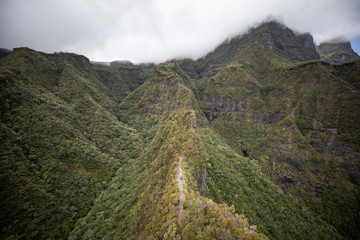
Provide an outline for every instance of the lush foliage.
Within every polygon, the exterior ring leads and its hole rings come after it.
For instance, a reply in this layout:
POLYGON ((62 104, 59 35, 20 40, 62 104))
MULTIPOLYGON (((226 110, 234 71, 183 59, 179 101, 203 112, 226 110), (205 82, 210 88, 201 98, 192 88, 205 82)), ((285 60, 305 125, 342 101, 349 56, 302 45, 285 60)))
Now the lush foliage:
POLYGON ((21 238, 62 238, 69 234, 76 220, 86 214, 90 209, 94 200, 107 185, 119 168, 131 159, 137 157, 142 147, 142 139, 135 130, 118 121, 114 113, 117 106, 107 88, 101 84, 87 59, 78 55, 64 54, 47 55, 26 49, 19 49, 1 62, 1 189, 1 223, 3 236, 15 234, 21 238))
POLYGON ((0 159, 1 239, 268 239, 359 239, 360 131, 359 59, 334 66, 315 59, 319 54, 301 44, 292 31, 277 23, 271 22, 250 30, 248 34, 225 42, 205 57, 196 61, 187 59, 156 65, 134 65, 128 62, 114 62, 109 65, 91 63, 85 57, 67 53, 43 54, 23 47, 0 59, 0 159))
MULTIPOLYGON (((145 99, 152 103, 160 104, 159 109, 168 114, 158 116, 159 122, 154 136, 139 158, 124 166, 110 184, 108 189, 101 194, 95 203, 93 208, 83 220, 79 221, 70 238, 97 239, 101 238, 110 239, 116 238, 125 239, 129 238, 138 239, 179 239, 179 226, 176 220, 179 206, 179 190, 176 180, 180 166, 184 171, 183 181, 186 198, 184 205, 184 216, 181 220, 183 226, 182 239, 207 238, 240 238, 265 239, 264 236, 256 234, 253 230, 249 230, 249 226, 245 218, 236 214, 234 209, 225 204, 219 205, 200 195, 199 188, 204 187, 199 184, 200 172, 206 168, 206 153, 201 139, 197 130, 197 118, 193 107, 194 97, 192 92, 183 85, 183 80, 179 74, 175 64, 159 65, 155 71, 151 80, 157 89, 149 88, 146 83, 136 91, 144 92, 137 101, 141 102, 145 99), (179 167, 179 162, 180 155, 184 159, 179 167), (167 97, 170 92, 176 96, 167 97), (119 220, 123 224, 118 224, 119 220)), ((142 117, 153 113, 153 107, 142 109, 138 108, 136 114, 141 114, 142 117)), ((129 116, 134 114, 134 110, 130 109, 125 115, 129 116)), ((125 99, 124 105, 129 100, 125 99)))

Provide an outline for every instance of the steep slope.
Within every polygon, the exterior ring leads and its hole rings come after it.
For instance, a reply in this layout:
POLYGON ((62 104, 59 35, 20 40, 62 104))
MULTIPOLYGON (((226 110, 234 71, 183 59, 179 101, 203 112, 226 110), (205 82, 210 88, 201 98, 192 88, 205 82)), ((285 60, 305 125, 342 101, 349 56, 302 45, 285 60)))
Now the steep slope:
POLYGON ((272 64, 276 64, 280 61, 302 61, 315 59, 319 59, 320 57, 316 50, 313 42, 308 41, 313 38, 309 34, 297 35, 291 30, 285 26, 275 21, 263 23, 257 27, 250 29, 248 33, 244 35, 235 37, 225 42, 219 46, 212 52, 208 54, 203 58, 199 59, 193 63, 197 72, 200 77, 206 76, 210 77, 215 75, 217 73, 217 69, 224 66, 233 60, 234 57, 243 57, 243 64, 250 60, 258 62, 252 62, 253 67, 259 68, 256 72, 260 72, 259 69, 266 69, 267 65, 272 64))
POLYGON ((130 62, 120 63, 122 62, 112 62, 108 64, 103 64, 94 62, 93 65, 96 72, 101 80, 107 87, 111 92, 112 95, 115 96, 119 103, 130 93, 143 83, 153 70, 154 66, 155 65, 149 64, 135 65, 130 62))
POLYGON ((251 230, 245 218, 235 213, 233 208, 224 203, 220 205, 203 196, 205 189, 205 178, 206 153, 197 129, 198 124, 204 124, 203 116, 197 116, 198 108, 192 92, 184 86, 180 68, 174 64, 170 63, 157 66, 153 75, 149 80, 123 102, 139 102, 134 109, 128 109, 128 115, 141 115, 144 119, 151 115, 158 118, 157 129, 153 138, 138 158, 133 163, 126 166, 126 170, 119 171, 117 176, 112 182, 109 187, 97 200, 93 208, 85 218, 76 225, 70 239, 97 239, 101 238, 110 239, 186 239, 203 238, 230 239, 241 238, 266 239, 266 237, 251 230), (144 101, 149 102, 145 107, 140 104, 144 101), (134 190, 132 194, 126 194, 130 188, 134 190), (136 94, 136 92, 142 92, 141 96, 136 94), (132 175, 128 179, 123 176, 132 175))
POLYGON ((346 41, 347 42, 338 42, 334 41, 336 42, 329 42, 321 43, 318 47, 318 51, 321 57, 321 60, 325 61, 332 64, 341 63, 355 59, 359 57, 357 53, 352 50, 350 42, 346 41))
POLYGON ((101 81, 86 57, 73 54, 46 54, 23 48, 16 49, 8 56, 0 60, 1 102, 1 210, 1 238, 41 239, 50 238, 54 239, 65 238, 72 228, 77 219, 85 215, 100 192, 105 189, 117 170, 130 159, 137 157, 142 146, 142 139, 135 130, 118 121, 115 114, 117 108, 116 99, 101 81))
POLYGON ((298 200, 303 201, 313 213, 334 226, 346 238, 359 238, 358 228, 359 193, 360 126, 358 122, 360 102, 358 87, 359 77, 358 60, 337 66, 333 66, 319 61, 304 61, 312 59, 311 55, 304 54, 304 50, 296 44, 309 48, 305 40, 297 37, 298 44, 292 40, 296 37, 289 30, 274 23, 262 25, 238 39, 239 46, 231 61, 201 79, 194 79, 200 91, 201 107, 210 122, 210 126, 239 154, 258 160, 265 174, 286 192, 293 194, 298 200), (275 31, 276 34, 270 34, 268 30, 275 31))
POLYGON ((334 65, 334 68, 337 70, 336 75, 343 80, 347 82, 351 85, 358 90, 360 90, 360 83, 359 79, 360 73, 360 61, 358 60, 354 60, 342 64, 334 65))
POLYGON ((304 47, 311 59, 319 59, 320 57, 319 53, 317 52, 316 47, 314 43, 314 40, 311 34, 309 33, 304 33, 302 34, 296 34, 296 38, 299 43, 304 47))
POLYGON ((285 194, 267 179, 257 162, 241 156, 231 149, 221 137, 208 127, 208 123, 198 106, 193 94, 184 84, 188 78, 175 63, 170 63, 157 66, 153 76, 122 102, 123 115, 129 121, 137 123, 139 133, 144 129, 141 125, 154 121, 156 128, 154 136, 139 157, 120 171, 108 188, 96 201, 93 208, 85 218, 78 222, 70 238, 75 239, 145 239, 149 238, 160 239, 188 239, 212 237, 216 239, 262 238, 265 236, 254 234, 255 226, 249 226, 242 213, 249 218, 250 224, 256 224, 259 230, 273 239, 301 239, 305 236, 312 239, 339 238, 334 228, 312 214, 290 196, 285 194))
POLYGON ((297 34, 277 22, 269 22, 252 29, 246 34, 227 41, 203 58, 196 61, 185 59, 157 65, 134 65, 129 62, 114 62, 108 65, 91 63, 83 56, 62 53, 46 54, 23 48, 17 49, 0 59, 1 139, 0 143, 1 217, 1 239, 268 239, 358 239, 360 223, 360 128, 359 59, 335 65, 320 61, 310 34, 297 34))

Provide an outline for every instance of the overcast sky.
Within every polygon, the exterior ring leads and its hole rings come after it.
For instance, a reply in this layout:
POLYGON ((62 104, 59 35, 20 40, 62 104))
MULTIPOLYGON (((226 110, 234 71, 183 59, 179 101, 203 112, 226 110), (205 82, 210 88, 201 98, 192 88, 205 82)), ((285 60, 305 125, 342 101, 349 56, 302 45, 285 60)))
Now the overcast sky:
POLYGON ((212 50, 226 38, 232 36, 246 32, 249 27, 262 21, 270 16, 277 18, 293 30, 312 33, 316 42, 322 42, 337 37, 342 36, 352 41, 354 46, 360 42, 360 0, 220 0, 45 0, 0 0, 0 48, 10 48, 24 46, 51 53, 56 51, 73 52, 84 55, 93 60, 101 61, 124 60, 129 60, 133 62, 158 62, 177 57, 186 57, 197 58, 212 50))

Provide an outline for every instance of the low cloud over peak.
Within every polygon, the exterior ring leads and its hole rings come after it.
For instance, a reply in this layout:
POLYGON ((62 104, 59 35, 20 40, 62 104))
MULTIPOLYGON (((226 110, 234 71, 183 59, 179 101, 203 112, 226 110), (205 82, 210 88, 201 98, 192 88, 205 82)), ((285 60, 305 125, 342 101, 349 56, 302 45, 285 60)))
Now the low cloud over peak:
POLYGON ((124 0, 120 1, 110 0, 106 1, 100 0, 1 0, 0 5, 0 47, 9 48, 24 46, 47 52, 62 51, 74 52, 85 55, 93 60, 108 61, 119 59, 126 59, 136 62, 157 62, 176 57, 187 57, 196 58, 200 57, 230 36, 244 33, 252 26, 259 23, 268 17, 272 16, 297 32, 310 32, 317 43, 340 37, 347 39, 352 39, 360 35, 360 2, 356 0, 325 0, 313 1, 305 0, 293 1, 271 0, 250 1, 228 0, 219 1, 211 0, 183 0, 179 1, 155 0, 124 0))

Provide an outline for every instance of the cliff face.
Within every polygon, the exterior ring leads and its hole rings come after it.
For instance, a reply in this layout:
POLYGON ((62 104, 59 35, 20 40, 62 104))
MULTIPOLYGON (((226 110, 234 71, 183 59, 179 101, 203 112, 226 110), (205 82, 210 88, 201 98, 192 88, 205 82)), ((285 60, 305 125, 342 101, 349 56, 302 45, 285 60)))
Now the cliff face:
POLYGON ((276 22, 267 22, 255 28, 250 29, 248 33, 242 36, 238 36, 226 41, 220 45, 212 52, 208 54, 204 57, 194 62, 195 68, 200 76, 213 76, 215 73, 217 68, 224 66, 231 61, 238 52, 247 48, 270 51, 280 56, 293 61, 302 61, 320 58, 315 48, 311 35, 305 34, 296 36, 293 31, 288 28, 287 27, 276 22))
POLYGON ((322 60, 327 62, 333 64, 341 63, 359 58, 359 55, 355 52, 352 50, 350 42, 346 41, 348 42, 327 42, 320 44, 318 48, 318 52, 320 53, 321 59, 322 60))
MULTIPOLYGON (((310 34, 298 34, 276 22, 269 22, 252 29, 248 33, 225 42, 203 58, 194 61, 187 59, 156 65, 134 65, 129 62, 114 62, 110 64, 91 63, 87 58, 74 54, 46 54, 25 48, 17 49, 0 59, 1 139, 0 143, 1 211, 1 238, 74 239, 281 239, 359 239, 360 185, 360 96, 359 91, 360 63, 358 59, 334 65, 322 61, 324 56, 318 53, 310 34)), ((350 52, 348 45, 330 46, 325 44, 320 46, 323 52, 350 52)))
MULTIPOLYGON (((267 23, 249 31, 248 34, 231 41, 233 49, 237 49, 236 53, 219 59, 229 59, 220 65, 213 66, 214 56, 226 54, 220 50, 225 48, 219 47, 205 58, 193 63, 195 67, 202 63, 201 69, 208 69, 200 79, 195 79, 200 92, 200 104, 212 128, 230 144, 236 152, 250 158, 258 159, 268 177, 284 190, 306 201, 309 206, 316 206, 320 201, 327 206, 317 209, 310 207, 315 212, 334 224, 338 231, 349 237, 358 236, 355 230, 357 214, 350 214, 360 208, 357 204, 359 185, 359 142, 360 126, 357 119, 360 114, 358 85, 359 79, 359 60, 334 66, 318 61, 305 61, 320 59, 310 34, 294 35, 292 31, 276 23, 267 23), (345 226, 341 219, 345 211, 352 216, 351 225, 344 231, 345 226), (334 202, 347 207, 333 208, 335 215, 328 215, 324 212, 334 202), (346 196, 340 202, 337 196, 346 196), (234 46, 235 40, 238 45, 234 46)), ((346 52, 348 57, 352 51, 349 44, 322 44, 320 54, 322 59, 332 63, 342 52, 346 52), (332 58, 325 59, 323 53, 333 51, 332 58)), ((338 61, 342 62, 353 58, 345 57, 338 61)))
POLYGON ((303 33, 305 34, 300 34, 296 35, 296 38, 299 43, 306 49, 309 55, 312 59, 320 59, 320 56, 316 49, 312 35, 308 33, 303 33))

